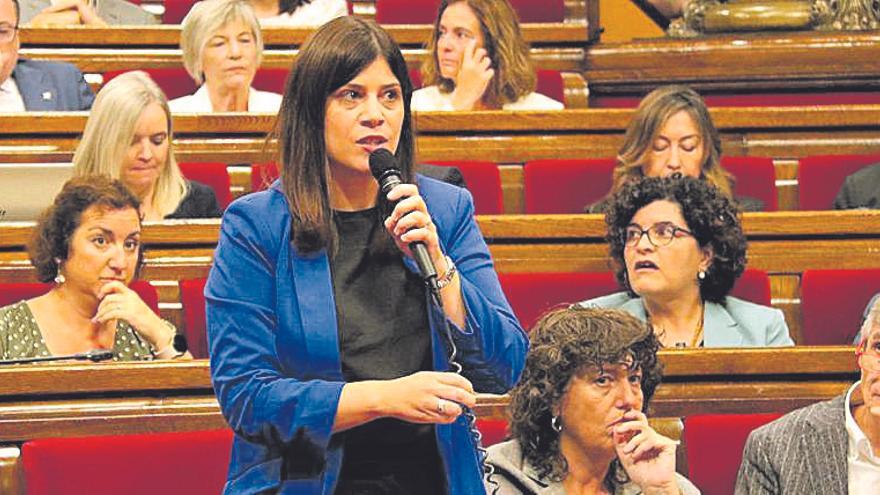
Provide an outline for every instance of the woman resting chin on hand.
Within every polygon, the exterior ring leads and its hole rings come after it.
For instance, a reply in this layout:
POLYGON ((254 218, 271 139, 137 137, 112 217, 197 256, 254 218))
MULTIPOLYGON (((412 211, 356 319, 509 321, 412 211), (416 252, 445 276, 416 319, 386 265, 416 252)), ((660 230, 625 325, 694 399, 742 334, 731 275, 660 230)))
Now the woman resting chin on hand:
POLYGON ((121 182, 101 176, 74 178, 67 182, 50 207, 41 216, 29 248, 31 260, 42 282, 54 281, 54 287, 44 295, 0 308, 0 360, 83 353, 94 349, 111 349, 115 360, 137 360, 191 358, 173 325, 157 316, 128 285, 136 274, 141 257, 141 225, 138 201, 121 182))

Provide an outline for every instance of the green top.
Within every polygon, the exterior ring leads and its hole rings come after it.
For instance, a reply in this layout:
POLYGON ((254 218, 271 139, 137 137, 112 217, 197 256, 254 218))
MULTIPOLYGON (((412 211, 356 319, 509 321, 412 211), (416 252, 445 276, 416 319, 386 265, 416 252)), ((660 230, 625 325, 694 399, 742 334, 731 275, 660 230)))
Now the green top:
MULTIPOLYGON (((16 303, 0 308, 0 359, 4 360, 46 356, 51 356, 50 352, 46 345, 39 327, 29 307, 24 300, 16 303)), ((151 346, 140 337, 131 325, 122 320, 118 320, 113 350, 113 361, 138 361, 154 359, 151 346)))

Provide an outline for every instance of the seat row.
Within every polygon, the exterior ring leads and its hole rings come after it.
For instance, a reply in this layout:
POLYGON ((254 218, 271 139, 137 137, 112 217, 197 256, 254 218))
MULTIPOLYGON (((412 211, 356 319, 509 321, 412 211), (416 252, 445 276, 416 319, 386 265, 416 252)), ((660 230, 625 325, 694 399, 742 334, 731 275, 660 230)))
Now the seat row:
MULTIPOLYGON (((880 291, 880 270, 806 270, 801 277, 801 345, 845 345, 851 342, 861 322, 861 316, 866 305, 872 296, 880 291)), ((531 328, 541 314, 554 307, 604 295, 621 290, 611 273, 538 273, 503 273, 499 276, 502 287, 517 317, 526 329, 531 328)), ((197 358, 208 357, 205 317, 204 279, 186 279, 179 282, 180 296, 183 312, 183 331, 189 340, 191 353, 197 358)), ((731 292, 734 296, 764 305, 772 304, 770 282, 767 273, 759 270, 747 270, 731 292)), ((35 283, 0 284, 0 306, 40 295, 48 289, 48 285, 35 283)), ((159 314, 157 289, 145 281, 136 281, 131 286, 150 307, 159 314)))
MULTIPOLYGON (((20 491, 33 495, 85 492, 95 495, 125 493, 132 495, 156 493, 156 486, 144 480, 144 473, 162 473, 161 483, 173 489, 175 493, 200 494, 216 494, 222 491, 231 450, 233 434, 229 429, 216 430, 62 438, 46 438, 27 441, 21 447, 19 461, 22 475, 20 491)), ((676 432, 684 452, 678 468, 707 495, 732 493, 745 442, 750 431, 778 417, 780 413, 763 414, 701 415, 684 417, 683 428, 676 432)), ((482 435, 482 444, 486 447, 504 440, 508 436, 506 420, 477 419, 477 427, 482 435)), ((656 428, 658 420, 652 420, 656 428)))
MULTIPOLYGON (((538 160, 526 162, 522 169, 522 184, 525 214, 552 214, 583 213, 585 207, 603 198, 611 188, 611 179, 616 160, 608 159, 538 160)), ((880 154, 872 155, 825 155, 804 157, 799 160, 798 183, 799 210, 831 210, 835 197, 847 176, 868 165, 880 162, 880 154)), ((763 202, 765 211, 776 211, 780 209, 774 162, 770 157, 723 157, 722 166, 736 177, 736 195, 755 198, 763 202)), ((505 183, 497 164, 483 161, 431 161, 436 165, 456 166, 460 169, 469 189, 473 195, 477 214, 492 214, 515 213, 506 210, 504 197, 505 183)), ((230 192, 232 179, 224 163, 182 163, 181 167, 186 177, 211 185, 222 206, 226 206, 233 196, 230 192)), ((250 183, 241 189, 254 191, 263 189, 277 177, 277 166, 258 163, 250 169, 250 183)))
MULTIPOLYGON (((375 20, 381 24, 431 24, 436 16, 437 8, 439 4, 439 0, 376 0, 372 2, 356 1, 348 0, 349 14, 355 13, 354 4, 375 4, 375 20)), ((521 22, 526 23, 549 23, 564 22, 566 18, 566 8, 564 0, 510 0, 511 4, 517 12, 521 22)), ((180 24, 196 0, 164 0, 162 4, 164 8, 162 19, 163 24, 180 24)), ((132 0, 136 4, 148 3, 141 0, 132 0)))

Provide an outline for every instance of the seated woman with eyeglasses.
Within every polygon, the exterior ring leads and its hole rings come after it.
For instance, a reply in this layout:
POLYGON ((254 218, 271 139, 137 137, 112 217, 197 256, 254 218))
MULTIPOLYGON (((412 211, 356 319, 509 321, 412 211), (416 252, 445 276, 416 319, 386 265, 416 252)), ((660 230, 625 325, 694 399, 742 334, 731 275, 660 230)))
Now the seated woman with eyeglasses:
POLYGON ((728 296, 737 278, 743 273, 746 259, 746 242, 734 203, 717 188, 706 181, 689 177, 649 178, 627 184, 612 199, 606 214, 607 238, 618 281, 627 291, 584 301, 580 305, 620 308, 650 323, 662 345, 669 347, 793 346, 782 311, 728 296))

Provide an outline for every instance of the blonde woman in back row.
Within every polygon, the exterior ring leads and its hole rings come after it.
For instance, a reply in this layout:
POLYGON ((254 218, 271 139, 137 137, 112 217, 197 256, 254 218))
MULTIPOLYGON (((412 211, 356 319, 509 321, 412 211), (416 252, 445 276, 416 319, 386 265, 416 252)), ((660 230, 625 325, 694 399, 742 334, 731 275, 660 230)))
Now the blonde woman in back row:
POLYGON ((208 218, 222 216, 214 192, 209 186, 184 179, 174 157, 172 146, 171 116, 165 94, 145 72, 135 71, 120 75, 109 82, 98 92, 82 137, 73 157, 74 174, 78 176, 102 175, 121 180, 138 199, 143 220, 158 220, 174 218, 208 218))

